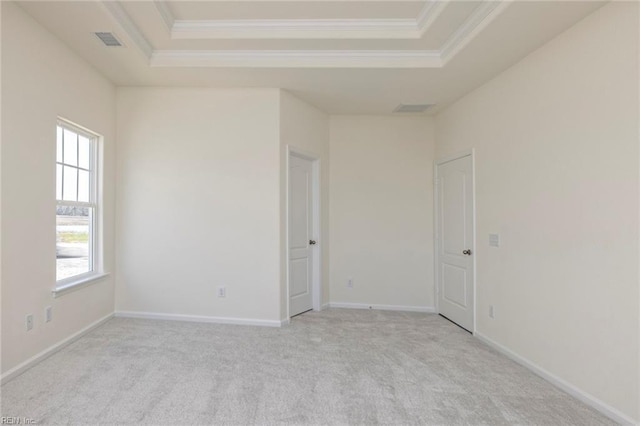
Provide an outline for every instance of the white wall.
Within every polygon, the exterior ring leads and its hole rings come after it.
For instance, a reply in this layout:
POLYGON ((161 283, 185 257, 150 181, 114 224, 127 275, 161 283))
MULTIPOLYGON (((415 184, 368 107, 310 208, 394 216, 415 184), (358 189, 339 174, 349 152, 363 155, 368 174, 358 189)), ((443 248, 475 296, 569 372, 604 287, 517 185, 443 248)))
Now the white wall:
POLYGON ((7 372, 37 354, 113 312, 114 296, 113 277, 55 299, 50 294, 56 283, 55 224, 55 204, 56 119, 60 116, 82 125, 104 136, 104 217, 105 269, 113 272, 114 186, 113 168, 115 157, 115 89, 110 83, 12 3, 1 1, 2 15, 2 226, 2 373, 7 372), (44 324, 45 306, 53 306, 53 321, 44 324), (27 332, 25 326, 26 314, 34 314, 34 329, 27 332))
POLYGON ((432 309, 434 305, 433 260, 433 163, 434 141, 432 120, 427 117, 331 116, 330 121, 330 174, 331 302, 391 305, 432 309), (353 288, 347 288, 348 278, 353 278, 353 288))
POLYGON ((205 89, 119 88, 117 97, 118 117, 117 289, 116 310, 274 321, 280 321, 280 190, 279 91, 274 89, 221 90, 205 89), (220 284, 226 287, 226 298, 218 298, 215 292, 220 284))
POLYGON ((438 157, 470 148, 476 148, 477 214, 477 328, 482 334, 627 416, 639 421, 638 364, 639 314, 638 233, 638 152, 638 4, 612 2, 437 116, 436 125, 438 157), (488 247, 488 233, 500 233, 501 248, 488 247), (495 320, 488 317, 489 305, 495 306, 495 320))
POLYGON ((294 150, 311 155, 320 160, 320 195, 321 213, 320 224, 321 234, 318 239, 318 244, 321 251, 321 305, 329 302, 329 253, 330 247, 329 236, 329 119, 327 115, 313 106, 302 101, 285 91, 281 91, 280 106, 280 131, 281 151, 280 155, 281 173, 281 191, 280 195, 281 223, 281 318, 285 319, 288 315, 286 309, 288 301, 286 282, 287 271, 286 266, 287 255, 286 250, 286 201, 287 187, 286 176, 287 146, 294 150))

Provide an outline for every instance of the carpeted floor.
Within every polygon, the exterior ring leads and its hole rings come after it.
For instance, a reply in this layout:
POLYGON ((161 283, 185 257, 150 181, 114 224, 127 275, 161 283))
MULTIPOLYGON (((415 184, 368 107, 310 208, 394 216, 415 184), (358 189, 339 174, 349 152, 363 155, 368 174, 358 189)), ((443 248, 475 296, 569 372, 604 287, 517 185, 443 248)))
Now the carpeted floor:
POLYGON ((32 418, 39 424, 110 424, 137 423, 157 425, 172 424, 353 424, 501 425, 506 424, 560 425, 598 425, 615 423, 491 349, 459 328, 438 316, 430 314, 332 309, 321 312, 312 312, 294 318, 291 325, 280 329, 271 328, 115 318, 6 384, 2 388, 2 415, 32 418))

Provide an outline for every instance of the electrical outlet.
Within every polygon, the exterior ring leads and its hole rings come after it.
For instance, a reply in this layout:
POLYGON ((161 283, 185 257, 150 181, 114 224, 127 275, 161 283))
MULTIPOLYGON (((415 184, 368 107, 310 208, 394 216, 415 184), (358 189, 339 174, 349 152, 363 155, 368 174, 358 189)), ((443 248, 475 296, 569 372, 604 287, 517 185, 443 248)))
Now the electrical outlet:
POLYGON ((219 298, 223 298, 226 297, 226 288, 223 286, 219 286, 217 290, 217 293, 219 298))
POLYGON ((34 323, 34 319, 32 314, 30 314, 26 316, 26 330, 29 331, 33 329, 34 323))
POLYGON ((52 308, 51 306, 47 306, 45 309, 45 322, 50 322, 52 319, 52 308))
POLYGON ((491 305, 489 307, 489 317, 493 319, 494 317, 494 307, 495 306, 491 305))
POLYGON ((353 288, 353 278, 349 278, 347 282, 347 287, 349 288, 353 288))

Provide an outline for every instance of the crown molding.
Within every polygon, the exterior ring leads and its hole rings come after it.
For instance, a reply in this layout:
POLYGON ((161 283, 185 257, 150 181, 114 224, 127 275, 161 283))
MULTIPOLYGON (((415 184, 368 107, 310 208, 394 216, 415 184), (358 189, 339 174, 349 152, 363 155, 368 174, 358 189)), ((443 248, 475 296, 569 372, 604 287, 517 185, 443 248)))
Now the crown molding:
MULTIPOLYGON (((205 39, 379 39, 421 39, 446 8, 451 0, 428 0, 416 18, 395 19, 292 19, 274 20, 270 19, 236 20, 175 20, 164 0, 153 0, 165 24, 170 30, 172 39, 188 40, 205 39)), ((503 10, 512 0, 482 0, 480 4, 441 49, 447 58, 456 54, 455 49, 464 47, 477 31, 481 30, 484 26, 480 26, 492 12, 503 10)))
POLYGON ((382 51, 373 50, 351 51, 325 50, 289 51, 285 50, 233 51, 154 51, 149 62, 152 67, 247 67, 270 68, 438 68, 442 66, 442 61, 438 51, 382 51))
POLYGON ((428 0, 425 4, 419 13, 416 19, 416 26, 419 28, 420 36, 421 37, 428 31, 447 6, 450 0, 428 0))
POLYGON ((318 20, 304 19, 262 20, 258 19, 248 20, 175 20, 171 14, 164 0, 153 0, 165 23, 170 29, 172 39, 333 39, 418 39, 423 36, 446 7, 450 0, 428 0, 423 7, 416 18, 396 19, 324 19, 318 20))
MULTIPOLYGON (((248 67, 271 68, 438 68, 444 66, 496 17, 502 13, 514 0, 483 0, 468 18, 449 38, 439 50, 224 50, 154 50, 119 2, 104 0, 100 2, 148 60, 151 67, 248 67)), ((254 34, 250 38, 322 38, 331 35, 331 39, 348 38, 357 38, 358 34, 370 38, 417 38, 436 21, 450 0, 428 0, 417 19, 337 20, 269 20, 217 21, 176 21, 164 0, 152 0, 159 15, 173 36, 179 33, 185 38, 206 34, 216 38, 242 38, 232 33, 254 34), (189 31, 196 32, 189 37, 189 31)))
POLYGON ((168 31, 171 32, 175 21, 175 19, 167 4, 164 0, 153 0, 153 3, 163 22, 168 31))
POLYGON ((101 5, 105 8, 112 17, 120 26, 139 49, 146 57, 150 57, 153 52, 153 48, 127 13, 118 1, 100 1, 101 5))
POLYGON ((226 20, 192 21, 180 20, 174 22, 171 32, 172 39, 348 39, 420 39, 421 31, 415 19, 330 19, 322 20, 296 19, 294 20, 226 20))
POLYGON ((444 65, 454 57, 459 52, 499 15, 511 4, 513 0, 488 1, 486 0, 481 3, 460 27, 447 40, 443 45, 440 50, 441 57, 444 65))

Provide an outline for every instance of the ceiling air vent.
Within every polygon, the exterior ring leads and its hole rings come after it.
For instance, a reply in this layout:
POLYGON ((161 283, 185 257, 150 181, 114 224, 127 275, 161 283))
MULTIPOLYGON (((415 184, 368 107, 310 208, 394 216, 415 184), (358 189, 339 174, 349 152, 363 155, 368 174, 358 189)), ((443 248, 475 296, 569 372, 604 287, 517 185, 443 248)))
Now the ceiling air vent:
POLYGON ((432 104, 401 104, 393 110, 394 113, 422 113, 434 105, 432 104))
POLYGON ((95 34, 106 46, 111 47, 117 47, 122 46, 122 43, 117 39, 113 33, 109 32, 95 32, 95 34))

